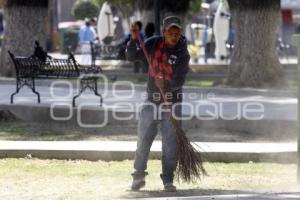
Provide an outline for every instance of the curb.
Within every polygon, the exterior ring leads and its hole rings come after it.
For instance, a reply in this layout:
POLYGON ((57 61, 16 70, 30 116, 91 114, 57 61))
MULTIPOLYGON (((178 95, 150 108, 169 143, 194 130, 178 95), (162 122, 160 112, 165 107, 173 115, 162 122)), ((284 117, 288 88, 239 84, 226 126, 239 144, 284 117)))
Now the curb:
MULTIPOLYGON (((101 160, 110 161, 132 160, 134 157, 136 146, 136 142, 118 141, 103 141, 91 142, 87 141, 75 142, 70 141, 66 142, 44 142, 28 141, 24 142, 18 141, 1 141, 0 150, 0 158, 18 158, 25 157, 29 158, 33 157, 45 159, 81 159, 93 161, 101 160)), ((207 162, 264 162, 287 163, 296 163, 297 159, 297 143, 199 143, 197 142, 195 147, 202 152, 203 160, 207 162)), ((149 157, 151 159, 160 159, 161 155, 161 141, 154 141, 149 157)))
MULTIPOLYGON (((108 161, 112 161, 133 160, 134 158, 135 152, 131 151, 95 151, 73 150, 0 150, 0 158, 24 158, 29 156, 31 157, 43 159, 61 159, 98 161, 99 160, 108 161)), ((284 163, 296 163, 297 157, 297 152, 266 153, 241 153, 219 152, 212 152, 210 153, 202 153, 203 158, 204 162, 223 162, 227 163, 236 162, 242 163, 253 162, 261 162, 284 163)), ((149 159, 161 159, 161 153, 151 151, 149 155, 149 159)))

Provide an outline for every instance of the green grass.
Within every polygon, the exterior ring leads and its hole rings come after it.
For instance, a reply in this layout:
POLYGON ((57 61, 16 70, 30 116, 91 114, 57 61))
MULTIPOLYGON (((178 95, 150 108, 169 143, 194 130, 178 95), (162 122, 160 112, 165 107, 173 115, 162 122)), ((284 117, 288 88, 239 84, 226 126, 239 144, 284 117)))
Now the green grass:
POLYGON ((76 161, 52 160, 28 159, 2 159, 0 162, 0 199, 31 199, 35 200, 40 199, 81 199, 121 199, 147 197, 180 196, 208 195, 213 194, 225 194, 255 192, 292 192, 297 191, 296 180, 296 164, 291 164, 285 165, 281 164, 259 163, 250 163, 242 164, 234 163, 230 164, 220 163, 204 163, 209 175, 203 178, 201 182, 190 184, 175 182, 178 190, 176 193, 166 193, 162 191, 162 184, 159 176, 161 168, 160 161, 155 160, 149 161, 148 169, 149 175, 146 179, 146 187, 139 192, 133 192, 128 190, 131 183, 132 161, 110 162, 105 162, 101 161, 95 162, 84 161, 80 160, 76 161))
POLYGON ((89 136, 89 134, 78 131, 72 130, 56 130, 48 126, 49 127, 39 124, 33 123, 29 123, 18 121, 12 121, 6 122, 0 121, 0 140, 26 141, 32 140, 41 141, 55 141, 76 140, 80 140, 84 138, 89 136))
POLYGON ((210 80, 203 80, 191 79, 187 79, 185 83, 186 86, 204 87, 213 87, 214 85, 214 81, 210 80))
POLYGON ((43 123, 39 123, 19 121, 0 121, 0 140, 23 141, 68 141, 91 140, 119 140, 136 139, 136 124, 128 124, 124 131, 124 125, 121 124, 117 124, 113 126, 106 126, 100 129, 81 129, 77 127, 67 126, 54 125, 43 123))

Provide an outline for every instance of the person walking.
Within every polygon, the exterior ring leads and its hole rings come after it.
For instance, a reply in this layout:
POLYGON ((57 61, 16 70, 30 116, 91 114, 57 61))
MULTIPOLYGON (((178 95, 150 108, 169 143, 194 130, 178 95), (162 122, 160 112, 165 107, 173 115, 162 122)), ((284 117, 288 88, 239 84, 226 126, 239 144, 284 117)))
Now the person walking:
POLYGON ((97 37, 96 31, 92 25, 94 23, 93 19, 86 19, 85 21, 85 25, 81 27, 79 33, 78 38, 79 36, 79 41, 81 56, 81 62, 79 62, 83 65, 90 65, 92 64, 91 49, 91 44, 89 43, 93 43, 96 41, 97 37))

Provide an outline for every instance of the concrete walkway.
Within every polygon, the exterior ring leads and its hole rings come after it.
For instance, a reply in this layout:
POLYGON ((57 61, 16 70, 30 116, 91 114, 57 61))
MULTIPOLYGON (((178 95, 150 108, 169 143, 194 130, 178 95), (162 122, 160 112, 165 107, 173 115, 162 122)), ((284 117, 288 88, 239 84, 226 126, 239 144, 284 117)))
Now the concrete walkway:
MULTIPOLYGON (((34 157, 45 158, 70 159, 101 160, 108 160, 106 161, 118 160, 133 159, 136 148, 136 142, 132 141, 58 141, 54 142, 40 141, 0 141, 0 157, 25 157, 29 155, 34 157)), ((290 163, 296 162, 297 158, 297 143, 231 143, 209 142, 198 142, 193 143, 198 151, 202 152, 205 161, 230 162, 247 162, 251 161, 256 162, 269 162, 267 161, 290 163)), ((161 141, 154 141, 151 149, 150 158, 159 160, 161 152, 161 141)))
MULTIPOLYGON (((250 119, 263 119, 276 120, 281 119, 295 121, 297 120, 297 101, 296 97, 282 96, 283 97, 273 96, 261 96, 261 93, 249 95, 237 92, 236 90, 236 95, 231 93, 227 94, 223 91, 202 89, 195 92, 185 92, 184 97, 184 102, 190 105, 183 106, 183 114, 188 116, 209 117, 222 117, 228 119, 236 118, 238 119, 245 116, 241 116, 244 108, 249 107, 260 110, 260 112, 248 112, 250 119)), ((19 94, 15 96, 15 105, 46 106, 50 107, 52 103, 61 104, 67 106, 71 105, 73 95, 77 94, 77 88, 70 88, 37 86, 37 91, 40 92, 41 98, 41 104, 37 104, 37 96, 30 90, 25 87, 21 90, 19 94)), ((128 104, 132 108, 132 112, 136 112, 138 108, 144 100, 146 95, 144 91, 136 90, 134 89, 128 90, 119 89, 117 84, 115 90, 99 90, 99 94, 103 94, 104 102, 103 108, 115 109, 120 110, 128 108, 128 104)), ((0 85, 0 106, 10 106, 10 96, 15 90, 15 85, 0 85)), ((83 104, 97 110, 99 107, 99 98, 90 93, 84 93, 77 101, 77 105, 83 104)))
MULTIPOLYGON (((197 63, 196 61, 196 64, 191 58, 190 64, 195 65, 225 65, 229 63, 225 61, 217 62, 213 59, 209 59, 208 62, 209 63, 205 63, 203 58, 199 58, 197 63)), ((109 65, 113 66, 122 63, 126 62, 128 61, 110 60, 96 60, 96 64, 101 65, 109 65)), ((280 63, 283 64, 297 64, 298 62, 297 57, 291 56, 287 58, 286 57, 284 58, 279 59, 280 63)), ((49 53, 49 55, 55 58, 65 59, 69 57, 68 56, 67 54, 55 53, 49 53)), ((76 60, 80 63, 82 59, 82 55, 76 54, 75 57, 76 60)))
POLYGON ((299 200, 300 198, 300 193, 294 193, 288 194, 290 193, 286 194, 239 194, 225 195, 221 195, 201 196, 181 197, 172 197, 154 198, 143 198, 138 200, 299 200))

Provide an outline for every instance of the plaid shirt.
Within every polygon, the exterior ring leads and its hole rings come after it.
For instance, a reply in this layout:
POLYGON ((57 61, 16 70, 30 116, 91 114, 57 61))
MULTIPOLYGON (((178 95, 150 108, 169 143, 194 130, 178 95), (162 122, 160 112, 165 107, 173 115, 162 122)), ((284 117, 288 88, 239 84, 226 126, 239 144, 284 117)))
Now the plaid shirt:
POLYGON ((165 79, 163 80, 171 81, 173 76, 173 69, 171 64, 169 63, 168 62, 168 54, 165 50, 164 52, 164 43, 165 42, 162 41, 158 42, 157 47, 154 53, 154 56, 152 60, 152 70, 150 70, 150 76, 155 77, 160 77, 165 79))
MULTIPOLYGON (((182 37, 179 42, 175 48, 171 49, 164 45, 163 37, 159 36, 155 36, 145 41, 145 47, 149 54, 151 62, 151 66, 149 66, 149 76, 147 84, 147 90, 148 100, 157 104, 162 103, 164 99, 160 98, 156 98, 156 96, 160 95, 160 91, 155 84, 155 77, 160 77, 164 78, 165 82, 165 92, 169 92, 173 94, 171 101, 174 103, 182 101, 182 95, 178 95, 182 92, 182 86, 184 83, 186 75, 189 69, 189 61, 190 57, 187 48, 187 43, 185 37, 182 37)), ((139 45, 137 41, 129 41, 126 48, 126 58, 131 61, 140 60, 146 59, 139 45)))

